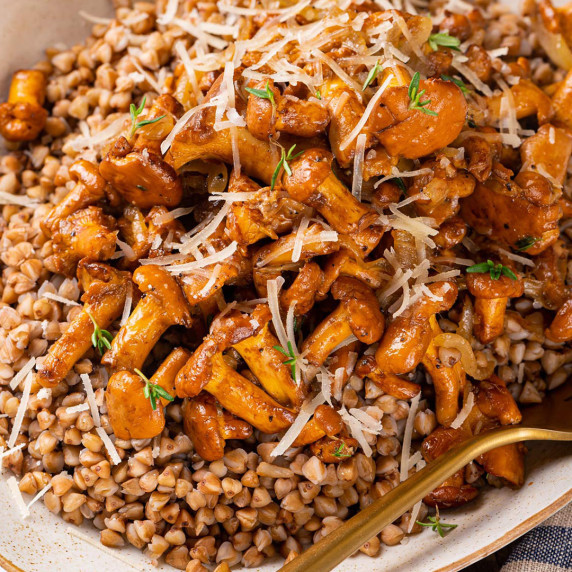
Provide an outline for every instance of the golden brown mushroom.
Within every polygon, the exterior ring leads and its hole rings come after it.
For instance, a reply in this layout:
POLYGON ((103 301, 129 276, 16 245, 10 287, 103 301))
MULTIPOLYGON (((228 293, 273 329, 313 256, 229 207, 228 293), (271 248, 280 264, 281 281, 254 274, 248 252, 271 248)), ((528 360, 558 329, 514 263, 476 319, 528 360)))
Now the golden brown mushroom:
POLYGON ((381 371, 386 373, 401 374, 410 372, 419 364, 425 354, 433 336, 429 318, 435 314, 450 309, 457 297, 458 289, 455 283, 449 282, 435 282, 427 285, 431 295, 424 295, 402 314, 390 322, 375 354, 376 361, 381 371))
POLYGON ((46 77, 42 71, 33 70, 20 70, 14 73, 10 87, 8 101, 0 105, 0 133, 6 140, 14 142, 32 141, 36 139, 45 126, 48 113, 43 107, 46 93, 46 77))
POLYGON ((319 458, 323 463, 329 463, 338 464, 348 458, 352 457, 358 451, 358 441, 350 437, 345 436, 333 437, 327 436, 311 444, 310 447, 312 454, 319 458))
POLYGON ((62 221, 74 213, 89 206, 94 205, 103 199, 106 195, 105 191, 107 183, 100 175, 97 166, 83 159, 81 159, 72 164, 69 169, 69 173, 72 180, 76 182, 75 186, 65 197, 61 202, 54 206, 41 223, 42 230, 50 237, 56 232, 59 225, 62 221))
POLYGON ((398 399, 408 400, 416 396, 421 390, 419 384, 401 378, 394 374, 383 372, 379 367, 373 355, 364 355, 358 360, 355 371, 356 375, 361 378, 366 377, 382 389, 384 393, 392 396, 398 399))
MULTIPOLYGON (((232 134, 236 133, 236 144, 242 167, 246 174, 269 184, 280 158, 280 149, 266 141, 262 141, 253 136, 246 127, 237 127, 233 129, 214 130, 216 107, 208 107, 196 113, 177 134, 166 157, 167 161, 177 170, 191 161, 198 159, 214 159, 233 164, 233 153, 232 134)), ((220 94, 223 77, 222 73, 209 90, 203 103, 207 103, 214 97, 220 94)))
MULTIPOLYGON (((541 125, 550 121, 553 117, 555 112, 550 99, 539 87, 529 80, 521 79, 518 83, 510 87, 510 91, 514 102, 515 111, 517 119, 521 119, 532 115, 536 115, 539 123, 541 125)), ((499 95, 488 98, 487 103, 491 119, 498 120, 501 115, 501 105, 502 99, 508 97, 504 92, 499 95)))
POLYGON ((567 74, 564 80, 559 86, 553 97, 552 101, 555 111, 555 119, 569 129, 572 129, 572 110, 569 105, 570 99, 572 96, 572 69, 570 69, 567 74))
POLYGON ((73 276, 79 261, 83 258, 102 261, 108 260, 115 253, 117 235, 115 218, 104 214, 101 208, 91 206, 75 212, 61 221, 53 236, 53 254, 46 261, 46 266, 51 270, 69 276, 73 276))
POLYGON ((484 344, 489 343, 498 337, 503 332, 506 307, 509 298, 522 296, 524 292, 523 282, 520 278, 516 280, 503 275, 498 279, 493 279, 489 273, 472 273, 467 275, 467 287, 469 291, 475 298, 475 315, 474 332, 477 338, 484 344))
POLYGON ((311 261, 305 263, 299 271, 291 286, 280 293, 280 304, 283 311, 287 312, 290 307, 294 305, 294 315, 299 316, 307 314, 312 308, 316 300, 316 297, 323 284, 324 274, 319 266, 316 262, 311 261))
POLYGON ((164 268, 154 265, 146 265, 138 268, 133 275, 133 280, 139 287, 142 294, 142 298, 133 311, 114 339, 109 350, 105 353, 102 362, 115 372, 124 370, 132 371, 136 368, 141 369, 148 355, 164 332, 171 326, 176 324, 190 327, 192 323, 190 312, 187 302, 180 288, 173 277, 164 268))
POLYGON ((572 298, 568 298, 558 310, 552 322, 545 332, 546 337, 550 340, 557 343, 572 341, 572 298))
POLYGON ((391 155, 414 159, 425 156, 448 145, 456 139, 464 125, 467 108, 467 104, 461 91, 454 83, 437 79, 420 80, 419 90, 426 90, 422 99, 431 101, 427 108, 435 112, 436 116, 430 115, 414 109, 410 109, 411 100, 408 93, 408 86, 403 85, 387 88, 381 97, 380 102, 386 106, 393 117, 392 125, 375 135, 391 155))
MULTIPOLYGON (((456 362, 453 366, 449 366, 441 361, 439 355, 439 351, 435 344, 431 341, 423 358, 422 362, 426 370, 431 376, 435 392, 435 400, 436 404, 435 409, 437 419, 440 425, 447 427, 455 420, 459 411, 459 398, 465 387, 466 377, 460 361, 456 362)), ((434 315, 429 319, 433 337, 435 337, 442 333, 434 315)))
POLYGON ((502 171, 497 170, 485 183, 478 183, 473 194, 462 200, 461 209, 461 216, 474 230, 509 247, 518 248, 519 241, 532 237, 536 242, 527 250, 527 254, 538 254, 556 241, 559 235, 558 222, 561 215, 561 206, 557 203, 561 193, 556 192, 548 180, 533 171, 521 172, 513 181, 502 171))
POLYGON ((333 158, 332 154, 327 151, 319 149, 310 149, 289 164, 293 174, 289 176, 286 172, 282 175, 282 184, 287 192, 296 200, 314 208, 321 214, 336 231, 350 236, 360 248, 365 256, 378 244, 384 230, 378 222, 378 214, 370 207, 359 202, 333 173, 331 165, 333 158))
POLYGON ((436 159, 424 163, 420 167, 430 169, 430 173, 417 175, 408 190, 408 195, 410 196, 422 193, 420 198, 414 202, 415 208, 419 216, 433 217, 438 225, 457 214, 460 209, 460 199, 469 196, 475 190, 475 179, 466 171, 458 170, 451 164, 445 167, 436 159))
POLYGON ((361 341, 368 344, 372 344, 379 340, 383 333, 385 320, 379 308, 379 304, 372 290, 359 281, 353 278, 342 276, 336 280, 332 286, 331 291, 333 298, 340 301, 338 307, 316 327, 312 334, 305 339, 302 347, 302 351, 309 363, 319 367, 337 346, 353 334, 361 341))
POLYGON ((207 461, 215 461, 223 458, 226 440, 231 439, 246 439, 252 435, 252 428, 249 424, 217 406, 216 400, 209 393, 203 392, 189 401, 184 408, 184 431, 191 438, 196 452, 203 459, 207 461))
POLYGON ((273 79, 250 82, 248 87, 262 91, 268 91, 272 93, 273 101, 258 96, 249 91, 246 113, 246 122, 249 132, 262 141, 266 141, 270 138, 276 138, 276 134, 282 132, 301 137, 313 137, 324 133, 329 121, 328 111, 319 100, 303 100, 288 94, 282 95, 274 85, 273 79))
POLYGON ((173 168, 158 155, 145 149, 137 150, 125 137, 120 136, 100 164, 100 175, 113 186, 127 202, 144 209, 159 205, 174 207, 178 205, 182 198, 182 183, 173 168))
POLYGON ((130 275, 126 272, 119 272, 113 268, 100 262, 82 260, 78 267, 78 275, 84 286, 85 293, 82 297, 84 305, 80 313, 76 316, 62 336, 52 345, 38 372, 38 382, 45 387, 53 387, 63 380, 77 361, 87 352, 92 345, 91 337, 94 331, 94 325, 90 314, 101 329, 106 329, 120 316, 123 310, 127 293, 130 286, 130 275))

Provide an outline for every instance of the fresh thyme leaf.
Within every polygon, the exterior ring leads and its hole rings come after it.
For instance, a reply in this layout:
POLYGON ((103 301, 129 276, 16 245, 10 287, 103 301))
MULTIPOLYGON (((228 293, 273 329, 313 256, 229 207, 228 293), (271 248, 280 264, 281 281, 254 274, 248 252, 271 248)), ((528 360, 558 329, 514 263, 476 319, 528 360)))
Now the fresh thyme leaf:
POLYGON ((426 106, 431 103, 431 100, 420 101, 426 90, 419 91, 420 77, 419 72, 415 72, 408 88, 408 93, 410 100, 409 109, 416 110, 431 116, 438 116, 438 113, 430 109, 427 109, 426 106))
POLYGON ((396 177, 394 178, 389 180, 389 182, 391 182, 395 183, 403 194, 406 194, 406 186, 402 178, 400 177, 396 177))
POLYGON ((89 316, 94 326, 94 332, 92 333, 91 340, 92 344, 98 351, 102 357, 106 350, 111 349, 111 343, 113 340, 113 335, 108 331, 100 328, 92 314, 88 311, 88 316, 89 316))
POLYGON ((365 91, 369 85, 370 85, 377 75, 379 71, 380 65, 380 63, 381 62, 377 61, 374 67, 370 70, 368 75, 362 87, 362 91, 365 91))
POLYGON ((428 40, 428 44, 433 51, 437 51, 440 46, 444 47, 448 47, 456 51, 460 51, 459 47, 461 43, 459 39, 453 36, 449 35, 448 31, 447 32, 431 34, 428 40))
POLYGON ((472 119, 468 118, 467 121, 468 126, 471 128, 476 128, 477 126, 475 122, 472 119))
POLYGON ((157 408, 157 400, 162 398, 168 401, 173 401, 175 397, 170 394, 162 387, 160 385, 151 383, 149 379, 138 369, 135 368, 134 371, 145 383, 143 390, 145 398, 149 399, 154 412, 157 408))
POLYGON ((142 191, 146 191, 148 190, 145 186, 141 185, 137 184, 139 185, 136 185, 137 188, 142 191))
POLYGON ((304 152, 302 151, 294 155, 293 153, 296 146, 295 143, 287 152, 281 147, 281 157, 279 162, 276 167, 271 180, 271 190, 273 190, 275 186, 277 179, 281 169, 284 168, 285 172, 290 176, 292 175, 292 171, 288 162, 296 158, 304 152))
POLYGON ((281 362, 286 365, 289 365, 291 369, 291 374, 293 379, 297 384, 296 369, 297 357, 294 351, 292 343, 288 339, 287 346, 288 350, 287 350, 280 346, 273 346, 274 349, 280 352, 290 359, 281 362))
POLYGON ((137 120, 143 111, 145 107, 146 101, 146 96, 144 96, 141 105, 137 109, 135 104, 131 103, 130 108, 131 123, 130 138, 132 138, 136 131, 141 127, 147 125, 152 124, 164 118, 166 115, 162 115, 156 118, 143 120, 138 122, 137 120))
POLYGON ((533 246, 540 239, 536 237, 531 236, 527 236, 517 240, 515 244, 516 250, 522 252, 527 250, 533 246))
POLYGON ((270 88, 268 79, 264 90, 247 87, 245 89, 247 92, 260 98, 270 100, 272 107, 276 107, 275 99, 274 94, 270 88))
POLYGON ((418 525, 425 527, 430 527, 434 531, 438 533, 440 537, 444 537, 448 532, 456 528, 459 525, 443 523, 440 519, 438 514, 435 516, 430 516, 426 519, 430 522, 415 521, 418 525))
POLYGON ((485 262, 476 264, 467 268, 466 271, 468 273, 489 273, 491 278, 494 280, 497 280, 503 275, 513 280, 517 280, 518 278, 514 272, 509 268, 499 263, 495 265, 490 259, 485 262))
POLYGON ((320 90, 316 90, 315 95, 316 98, 320 100, 322 99, 320 90))
POLYGON ((472 92, 461 79, 446 75, 441 75, 441 79, 452 82, 460 88, 461 92, 465 95, 471 94, 472 92))
POLYGON ((340 458, 344 458, 351 457, 351 454, 343 453, 343 452, 345 448, 345 444, 341 443, 337 449, 332 453, 334 457, 340 458))

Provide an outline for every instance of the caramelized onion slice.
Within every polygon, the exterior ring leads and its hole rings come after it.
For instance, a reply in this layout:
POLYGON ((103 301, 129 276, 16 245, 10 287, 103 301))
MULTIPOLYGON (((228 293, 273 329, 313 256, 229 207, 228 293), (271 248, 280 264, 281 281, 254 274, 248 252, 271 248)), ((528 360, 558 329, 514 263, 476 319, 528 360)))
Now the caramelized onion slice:
POLYGON ((453 333, 443 333, 438 335, 434 338, 433 343, 438 347, 453 348, 459 351, 461 355, 461 363, 466 373, 476 380, 480 380, 487 379, 493 372, 495 364, 491 360, 486 367, 479 367, 470 343, 461 335, 453 333))

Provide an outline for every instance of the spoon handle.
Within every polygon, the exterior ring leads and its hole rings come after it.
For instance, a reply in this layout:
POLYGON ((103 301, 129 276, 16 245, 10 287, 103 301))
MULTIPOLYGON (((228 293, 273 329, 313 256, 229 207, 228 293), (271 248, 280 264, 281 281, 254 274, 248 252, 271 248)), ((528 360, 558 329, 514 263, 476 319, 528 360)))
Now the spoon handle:
POLYGON ((572 441, 572 433, 568 432, 518 426, 502 427, 476 436, 445 453, 382 497, 374 502, 280 569, 280 572, 327 572, 355 552, 366 542, 406 512, 417 502, 441 484, 449 477, 481 454, 503 445, 528 440, 549 440, 572 441))

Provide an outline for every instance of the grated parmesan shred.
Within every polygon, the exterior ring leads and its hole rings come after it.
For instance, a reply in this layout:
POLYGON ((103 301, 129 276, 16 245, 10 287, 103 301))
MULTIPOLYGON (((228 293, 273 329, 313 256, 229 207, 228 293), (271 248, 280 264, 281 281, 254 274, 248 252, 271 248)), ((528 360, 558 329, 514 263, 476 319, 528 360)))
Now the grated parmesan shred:
POLYGON ((10 437, 7 444, 9 449, 13 448, 19 435, 22 424, 28 405, 33 378, 33 373, 29 372, 26 377, 23 391, 19 406, 15 417, 10 437))
POLYGON ((419 402, 421 398, 421 392, 411 400, 409 413, 407 419, 403 438, 400 469, 400 481, 403 482, 408 478, 409 470, 409 464, 410 452, 414 422, 419 402))
POLYGON ((450 426, 451 428, 456 429, 460 428, 470 414, 472 410, 475 403, 475 397, 473 392, 469 392, 467 399, 458 415, 453 421, 450 426))
POLYGON ((11 381, 9 385, 11 390, 15 390, 21 382, 32 370, 36 363, 36 357, 31 357, 24 365, 18 373, 14 377, 11 381))
POLYGON ((78 302, 50 292, 44 292, 41 296, 41 298, 49 299, 58 302, 62 303, 66 305, 75 306, 82 306, 78 302))
POLYGON ((286 432, 278 444, 270 454, 271 457, 276 457, 285 453, 296 439, 306 424, 310 419, 317 407, 325 402, 325 397, 320 391, 310 402, 306 401, 302 406, 298 415, 291 426, 286 432))
POLYGON ((217 263, 222 262, 232 256, 236 251, 238 247, 238 243, 235 240, 223 249, 201 259, 186 263, 167 266, 166 268, 171 274, 179 275, 184 272, 189 272, 201 269, 217 263))
POLYGON ((120 322, 120 326, 125 325, 131 313, 133 301, 133 285, 131 280, 128 285, 124 306, 120 322))
POLYGON ((91 412, 92 417, 96 427, 100 427, 101 423, 99 410, 96 402, 92 384, 90 378, 87 374, 84 373, 79 375, 86 391, 86 395, 91 412))
POLYGON ((292 262, 299 262, 304 242, 304 235, 309 225, 310 221, 308 217, 304 216, 300 222, 295 237, 294 245, 291 258, 292 262))
POLYGON ((28 504, 27 507, 28 510, 49 491, 52 487, 51 481, 37 493, 28 504))
POLYGON ((26 519, 30 514, 27 506, 22 496, 19 486, 18 482, 15 477, 12 476, 7 479, 6 483, 9 491, 12 495, 14 499, 17 508, 19 512, 22 519, 26 519))
POLYGON ((34 207, 40 204, 37 200, 29 198, 25 195, 17 195, 4 191, 0 191, 0 205, 15 205, 25 207, 34 207))
POLYGON ((352 186, 352 195, 361 203, 363 178, 363 165, 367 136, 364 132, 357 137, 355 150, 354 163, 352 186))
POLYGON ((103 427, 96 427, 96 431, 102 440, 108 452, 113 465, 117 465, 121 463, 121 458, 118 453, 114 445, 109 436, 106 432, 103 427))
POLYGON ((66 414, 71 414, 78 413, 89 410, 90 408, 89 404, 87 403, 84 403, 69 407, 65 409, 66 414))

